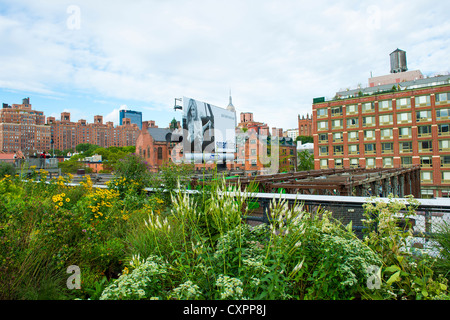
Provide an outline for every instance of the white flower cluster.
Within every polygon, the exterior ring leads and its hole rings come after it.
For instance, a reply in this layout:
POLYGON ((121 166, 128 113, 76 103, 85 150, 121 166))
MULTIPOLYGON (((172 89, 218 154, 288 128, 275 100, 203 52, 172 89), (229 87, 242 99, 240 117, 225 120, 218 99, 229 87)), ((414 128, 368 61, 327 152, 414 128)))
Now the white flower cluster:
POLYGON ((156 256, 151 256, 146 259, 144 263, 140 264, 129 274, 123 274, 109 286, 105 288, 99 300, 117 300, 124 299, 128 300, 153 298, 149 295, 152 284, 153 285, 157 286, 158 279, 167 272, 167 266, 162 260, 162 259, 156 256))
POLYGON ((156 215, 152 213, 152 215, 149 215, 148 221, 144 220, 145 226, 150 230, 159 230, 167 232, 169 232, 171 227, 167 219, 167 218, 162 219, 159 215, 156 215))
POLYGON ((185 299, 189 300, 190 299, 194 299, 199 298, 201 297, 201 293, 200 288, 196 285, 190 280, 188 280, 174 289, 173 290, 173 296, 180 300, 185 299))
POLYGON ((221 299, 240 299, 242 298, 243 290, 242 285, 243 287, 242 281, 236 278, 231 277, 224 275, 221 274, 216 281, 216 285, 219 289, 221 299))

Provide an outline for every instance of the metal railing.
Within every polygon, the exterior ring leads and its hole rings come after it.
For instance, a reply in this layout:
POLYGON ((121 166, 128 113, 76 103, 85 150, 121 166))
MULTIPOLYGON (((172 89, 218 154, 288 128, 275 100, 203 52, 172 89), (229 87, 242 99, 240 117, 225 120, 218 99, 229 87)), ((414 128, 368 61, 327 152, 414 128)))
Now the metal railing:
POLYGON ((48 169, 57 169, 58 167, 58 159, 56 158, 30 158, 26 159, 4 159, 0 160, 0 162, 4 162, 13 164, 15 168, 48 169))

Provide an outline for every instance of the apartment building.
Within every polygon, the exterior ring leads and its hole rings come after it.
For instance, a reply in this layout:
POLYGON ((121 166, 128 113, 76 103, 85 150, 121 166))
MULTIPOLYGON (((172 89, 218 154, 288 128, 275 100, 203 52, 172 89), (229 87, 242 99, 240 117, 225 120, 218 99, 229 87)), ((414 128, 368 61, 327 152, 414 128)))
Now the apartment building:
POLYGON ((421 165, 421 187, 422 197, 450 197, 450 76, 437 76, 368 87, 363 89, 348 90, 337 93, 334 99, 327 101, 323 98, 315 99, 312 106, 315 169, 360 167, 365 168, 397 168, 405 166, 421 165))
POLYGON ((50 150, 51 136, 50 127, 46 126, 44 112, 33 110, 29 98, 24 98, 21 104, 16 104, 10 105, 3 103, 0 113, 0 151, 11 152, 21 151, 26 156, 28 156, 50 150))
POLYGON ((81 119, 76 122, 71 121, 69 112, 62 112, 60 120, 56 120, 55 117, 47 117, 47 124, 50 128, 55 150, 56 149, 62 150, 73 149, 79 144, 84 143, 94 144, 103 147, 117 146, 118 147, 135 145, 138 136, 140 131, 138 125, 133 123, 127 118, 122 119, 122 125, 116 126, 110 121, 103 123, 103 116, 99 115, 94 116, 94 123, 88 123, 85 119, 81 119))

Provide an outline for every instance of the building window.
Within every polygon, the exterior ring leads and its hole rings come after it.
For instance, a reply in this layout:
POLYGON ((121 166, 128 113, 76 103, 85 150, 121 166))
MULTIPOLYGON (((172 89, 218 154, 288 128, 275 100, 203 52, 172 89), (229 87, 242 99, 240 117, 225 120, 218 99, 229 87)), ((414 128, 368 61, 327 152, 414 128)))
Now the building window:
POLYGON ((446 156, 441 156, 441 167, 445 167, 450 168, 450 155, 444 155, 446 156))
POLYGON ((424 126, 418 126, 418 136, 421 137, 431 137, 431 125, 428 125, 424 126))
POLYGON ((348 133, 348 141, 357 141, 359 140, 359 136, 358 131, 351 131, 349 132, 348 133))
POLYGON ((375 117, 373 116, 369 116, 367 117, 363 117, 363 125, 364 127, 368 127, 375 126, 375 117))
POLYGON ((446 104, 450 99, 450 92, 446 92, 448 93, 440 93, 435 95, 435 100, 437 104, 446 104))
POLYGON ((399 138, 411 138, 411 127, 400 127, 399 130, 399 138))
POLYGON ((328 130, 328 121, 318 121, 317 124, 318 127, 318 131, 328 130))
POLYGON ((447 120, 449 119, 450 109, 437 109, 436 111, 436 115, 437 121, 447 120))
POLYGON ((343 140, 343 133, 339 132, 335 132, 337 133, 333 133, 333 142, 342 142, 343 140))
POLYGON ((328 141, 328 134, 320 134, 318 135, 319 143, 327 143, 328 141))
POLYGON ((445 183, 450 183, 450 171, 443 171, 442 174, 441 179, 442 177, 442 182, 445 183))
POLYGON ((450 133, 449 129, 450 125, 448 124, 439 124, 438 127, 438 135, 441 136, 449 135, 450 133))
POLYGON ((382 150, 382 154, 393 153, 393 143, 383 143, 381 144, 382 150))
POLYGON ((252 152, 250 153, 252 156, 256 156, 256 151, 258 150, 254 149, 249 150, 252 152))
POLYGON ((380 131, 381 139, 393 139, 393 129, 389 128, 385 129, 381 129, 380 131))
POLYGON ((382 100, 384 101, 379 101, 378 106, 378 110, 381 111, 385 111, 392 110, 392 100, 382 100))
POLYGON ((328 168, 328 159, 321 159, 320 162, 320 168, 323 169, 328 168))
POLYGON ((380 115, 379 118, 379 124, 382 125, 392 125, 393 123, 393 116, 392 114, 388 114, 386 115, 380 115))
POLYGON ((419 96, 415 97, 415 106, 418 107, 427 106, 431 106, 430 97, 429 95, 424 95, 426 96, 419 96))
POLYGON ((337 106, 339 107, 332 107, 331 110, 331 116, 333 117, 338 116, 342 116, 342 106, 337 106))
POLYGON ((384 157, 383 160, 383 167, 386 168, 392 168, 393 166, 393 158, 391 157, 384 157))
POLYGON ((332 120, 332 130, 335 129, 342 129, 343 127, 343 121, 342 119, 338 119, 336 120, 332 120))
POLYGON ((347 121, 347 128, 358 127, 359 123, 359 119, 357 118, 348 118, 347 121))
POLYGON ((365 144, 364 147, 365 154, 375 154, 376 152, 376 144, 365 144))
POLYGON ((450 151, 450 140, 439 140, 439 151, 441 151, 445 152, 450 151))
POLYGON ((431 121, 431 110, 423 110, 425 111, 420 111, 416 112, 416 118, 417 122, 424 122, 431 121))
POLYGON ((328 115, 328 108, 320 108, 322 109, 317 109, 317 117, 320 118, 327 117, 328 115))
POLYGON ((411 123, 412 121, 412 117, 410 112, 406 112, 404 113, 398 113, 397 116, 397 122, 398 124, 411 123))
POLYGON ((346 107, 346 114, 354 114, 358 113, 358 106, 356 105, 349 105, 347 106, 346 107))
POLYGON ((366 168, 374 168, 375 166, 375 158, 366 158, 366 168))
POLYGON ((430 156, 424 156, 420 157, 420 166, 424 168, 428 168, 432 167, 432 157, 430 156))
POLYGON ((366 102, 368 103, 363 103, 362 106, 362 113, 365 113, 374 112, 375 108, 374 106, 374 102, 366 102))
POLYGON ((411 99, 409 98, 401 98, 396 100, 396 108, 399 109, 406 109, 411 107, 411 99))
POLYGON ((403 167, 407 167, 412 166, 412 157, 401 157, 401 164, 403 167))
POLYGON ((364 133, 364 139, 367 140, 374 140, 375 138, 375 130, 365 130, 364 133))
POLYGON ((328 146, 319 146, 319 156, 324 156, 328 155, 328 146))
POLYGON ((252 159, 251 161, 251 165, 253 166, 257 166, 257 160, 256 159, 252 159))
POLYGON ((348 146, 348 150, 349 154, 354 155, 360 154, 359 153, 359 145, 357 144, 353 144, 348 146))
POLYGON ((427 140, 423 141, 419 141, 419 152, 432 152, 432 141, 430 140, 427 140))
POLYGON ((432 171, 421 171, 421 179, 423 182, 427 182, 428 183, 433 182, 432 171))
POLYGON ((412 152, 412 142, 400 142, 399 145, 399 152, 402 153, 412 152))
POLYGON ((162 161, 163 157, 162 147, 158 147, 157 152, 157 156, 160 161, 161 159, 162 161))
POLYGON ((333 154, 336 155, 343 155, 343 145, 336 145, 338 146, 333 146, 333 154))
POLYGON ((339 158, 335 159, 335 168, 343 168, 343 160, 342 158, 339 158))
POLYGON ((350 166, 351 168, 355 168, 359 167, 359 159, 357 158, 350 158, 350 166))

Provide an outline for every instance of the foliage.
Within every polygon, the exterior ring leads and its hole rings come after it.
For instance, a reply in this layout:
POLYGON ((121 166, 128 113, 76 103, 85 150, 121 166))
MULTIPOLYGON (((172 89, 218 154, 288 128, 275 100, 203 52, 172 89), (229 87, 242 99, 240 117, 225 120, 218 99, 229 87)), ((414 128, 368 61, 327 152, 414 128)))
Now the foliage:
POLYGON ((450 223, 446 222, 439 227, 438 227, 436 232, 432 238, 434 240, 438 243, 441 248, 438 258, 436 261, 436 267, 437 271, 441 273, 448 279, 450 279, 450 223))
POLYGON ((139 195, 143 190, 144 188, 148 186, 151 178, 151 173, 150 173, 148 165, 146 161, 138 155, 131 153, 133 154, 128 154, 123 158, 118 161, 115 166, 115 172, 116 178, 110 181, 109 187, 118 190, 122 197, 125 193, 133 192, 137 192, 139 195))
POLYGON ((11 176, 13 176, 15 173, 15 168, 13 164, 12 163, 0 161, 0 178, 2 178, 6 176, 6 175, 11 176))
MULTIPOLYGON (((244 221, 253 200, 247 191, 228 191, 223 179, 194 193, 186 193, 182 187, 173 189, 168 200, 157 193, 149 195, 140 194, 132 183, 122 192, 115 187, 95 188, 87 175, 78 187, 66 185, 72 179, 70 175, 49 180, 43 179, 45 172, 36 171, 31 180, 23 181, 17 176, 6 176, 0 179, 0 299, 228 299, 449 299, 446 277, 442 273, 448 260, 444 250, 437 260, 425 254, 410 250, 411 230, 397 222, 414 215, 415 202, 405 205, 392 197, 387 204, 370 199, 365 208, 365 224, 367 231, 362 240, 356 237, 350 225, 345 226, 335 220, 330 212, 320 209, 314 212, 306 212, 300 202, 290 206, 286 201, 274 198, 270 204, 270 222, 252 227, 244 221), (66 270, 69 265, 79 265, 81 270, 81 290, 69 290, 66 285, 67 275, 66 270), (369 280, 374 277, 373 267, 379 267, 379 288, 369 287, 369 280)), ((147 175, 144 162, 130 155, 130 162, 123 164, 122 178, 139 180, 140 175, 147 175)), ((440 242, 445 250, 445 232, 443 228, 440 242)))
POLYGON ((425 253, 418 256, 408 249, 412 234, 412 228, 408 228, 408 219, 414 216, 418 202, 410 197, 407 203, 399 201, 390 194, 388 202, 371 200, 365 204, 365 222, 367 233, 363 241, 374 250, 381 258, 383 263, 380 265, 379 290, 364 290, 365 298, 378 299, 400 299, 405 300, 414 299, 418 300, 425 299, 434 299, 438 297, 447 296, 447 280, 441 275, 435 273, 433 266, 435 259, 425 253), (407 222, 402 226, 399 219, 403 219, 407 222))
POLYGON ((298 165, 297 170, 300 171, 304 171, 313 170, 314 168, 314 155, 312 154, 307 150, 302 150, 304 151, 298 152, 298 165))
POLYGON ((296 139, 296 141, 301 141, 302 144, 307 143, 313 143, 313 137, 311 136, 297 136, 296 139))

